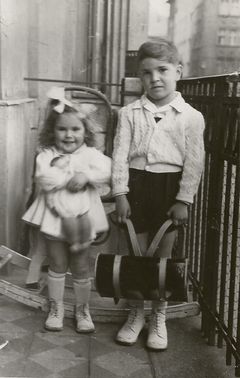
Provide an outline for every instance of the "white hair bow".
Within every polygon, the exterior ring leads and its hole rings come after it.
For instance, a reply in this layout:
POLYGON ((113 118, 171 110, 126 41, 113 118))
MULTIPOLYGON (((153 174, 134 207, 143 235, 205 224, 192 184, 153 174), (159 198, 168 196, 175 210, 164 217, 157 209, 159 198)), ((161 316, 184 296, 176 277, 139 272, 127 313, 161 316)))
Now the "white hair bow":
POLYGON ((65 98, 65 94, 64 87, 52 87, 47 93, 47 97, 51 99, 57 100, 60 102, 53 108, 57 113, 61 113, 60 114, 64 112, 65 106, 66 105, 73 108, 74 107, 72 103, 68 100, 65 98))

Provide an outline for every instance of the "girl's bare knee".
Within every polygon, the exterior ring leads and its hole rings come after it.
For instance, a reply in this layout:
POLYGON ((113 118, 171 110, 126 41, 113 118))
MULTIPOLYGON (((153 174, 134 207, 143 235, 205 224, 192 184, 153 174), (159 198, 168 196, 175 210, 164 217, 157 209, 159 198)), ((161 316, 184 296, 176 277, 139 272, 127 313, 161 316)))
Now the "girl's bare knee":
POLYGON ((68 267, 67 264, 59 261, 60 262, 56 261, 52 261, 50 258, 49 265, 50 270, 51 270, 57 273, 66 273, 68 267))

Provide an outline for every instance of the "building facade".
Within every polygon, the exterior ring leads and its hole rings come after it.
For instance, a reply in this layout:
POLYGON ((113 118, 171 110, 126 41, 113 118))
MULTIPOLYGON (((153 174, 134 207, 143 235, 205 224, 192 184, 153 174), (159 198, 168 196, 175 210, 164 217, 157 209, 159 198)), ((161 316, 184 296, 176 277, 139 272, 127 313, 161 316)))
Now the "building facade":
POLYGON ((184 77, 191 77, 229 73, 240 69, 240 63, 239 59, 240 53, 240 0, 169 0, 170 4, 169 36, 174 42, 178 48, 181 55, 184 66, 184 77))

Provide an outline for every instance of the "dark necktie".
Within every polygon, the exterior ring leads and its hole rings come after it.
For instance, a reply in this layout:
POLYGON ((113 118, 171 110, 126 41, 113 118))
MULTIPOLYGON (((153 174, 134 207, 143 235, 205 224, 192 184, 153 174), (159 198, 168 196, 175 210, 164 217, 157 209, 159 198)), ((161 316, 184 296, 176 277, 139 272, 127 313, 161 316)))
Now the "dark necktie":
POLYGON ((163 118, 160 117, 154 117, 156 123, 159 123, 157 122, 163 118))

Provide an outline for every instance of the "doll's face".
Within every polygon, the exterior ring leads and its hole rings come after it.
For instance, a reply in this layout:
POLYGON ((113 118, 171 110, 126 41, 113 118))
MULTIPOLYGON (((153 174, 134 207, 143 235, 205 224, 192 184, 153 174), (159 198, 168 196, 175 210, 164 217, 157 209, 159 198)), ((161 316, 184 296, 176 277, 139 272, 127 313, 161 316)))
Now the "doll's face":
POLYGON ((85 130, 84 126, 82 122, 75 114, 69 113, 62 113, 59 117, 56 123, 54 131, 55 139, 55 144, 59 151, 63 153, 72 153, 78 149, 84 143, 85 135, 85 130))

